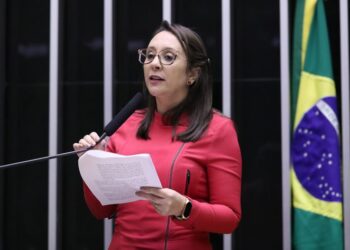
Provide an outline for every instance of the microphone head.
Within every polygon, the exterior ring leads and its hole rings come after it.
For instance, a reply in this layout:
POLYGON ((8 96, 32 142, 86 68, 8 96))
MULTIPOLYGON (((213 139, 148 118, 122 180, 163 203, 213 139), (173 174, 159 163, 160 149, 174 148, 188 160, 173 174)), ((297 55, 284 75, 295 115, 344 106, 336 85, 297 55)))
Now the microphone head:
POLYGON ((143 100, 143 96, 139 91, 121 110, 109 123, 105 126, 104 131, 106 135, 111 136, 131 115, 135 110, 139 107, 143 100))

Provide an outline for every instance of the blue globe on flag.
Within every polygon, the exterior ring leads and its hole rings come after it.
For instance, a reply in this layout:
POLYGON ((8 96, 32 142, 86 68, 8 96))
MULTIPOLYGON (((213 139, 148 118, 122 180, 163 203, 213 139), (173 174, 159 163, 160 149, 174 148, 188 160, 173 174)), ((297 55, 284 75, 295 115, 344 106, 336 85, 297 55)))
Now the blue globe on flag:
POLYGON ((295 130, 293 138, 292 153, 292 159, 295 172, 297 177, 304 188, 312 195, 316 198, 326 201, 342 201, 342 188, 339 180, 341 168, 340 157, 339 129, 337 117, 336 101, 336 97, 328 97, 320 100, 304 115, 298 126, 295 130))

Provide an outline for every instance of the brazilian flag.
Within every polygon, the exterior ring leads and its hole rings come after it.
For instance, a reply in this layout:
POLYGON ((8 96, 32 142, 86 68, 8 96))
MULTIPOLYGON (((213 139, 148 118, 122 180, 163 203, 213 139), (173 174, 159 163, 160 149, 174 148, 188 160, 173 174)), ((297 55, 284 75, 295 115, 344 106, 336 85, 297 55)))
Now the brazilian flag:
POLYGON ((293 249, 302 250, 343 250, 342 198, 343 200, 342 185, 338 114, 335 85, 333 78, 330 50, 324 5, 324 0, 296 0, 296 7, 293 44, 292 101, 292 111, 293 129, 291 151, 292 168, 291 173, 293 212, 293 249))

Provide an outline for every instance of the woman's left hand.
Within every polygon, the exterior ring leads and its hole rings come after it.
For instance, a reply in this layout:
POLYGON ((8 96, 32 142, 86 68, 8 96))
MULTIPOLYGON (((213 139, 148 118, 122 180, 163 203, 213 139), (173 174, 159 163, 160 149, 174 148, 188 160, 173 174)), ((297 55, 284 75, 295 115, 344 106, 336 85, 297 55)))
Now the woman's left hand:
POLYGON ((157 212, 161 215, 166 216, 170 216, 174 215, 177 216, 181 214, 184 208, 187 198, 174 190, 166 188, 145 187, 141 187, 139 191, 135 194, 146 199, 151 203, 157 212))

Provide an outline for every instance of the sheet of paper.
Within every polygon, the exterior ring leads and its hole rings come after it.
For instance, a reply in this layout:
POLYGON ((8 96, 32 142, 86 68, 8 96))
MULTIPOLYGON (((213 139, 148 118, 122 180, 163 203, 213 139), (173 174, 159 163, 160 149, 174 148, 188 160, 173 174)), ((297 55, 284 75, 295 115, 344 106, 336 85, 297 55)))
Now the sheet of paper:
POLYGON ((99 150, 89 150, 80 157, 78 163, 80 173, 84 181, 95 196, 100 201, 102 205, 119 204, 143 199, 135 195, 135 193, 141 186, 162 187, 151 158, 149 154, 140 154, 128 156, 125 156, 99 150))

